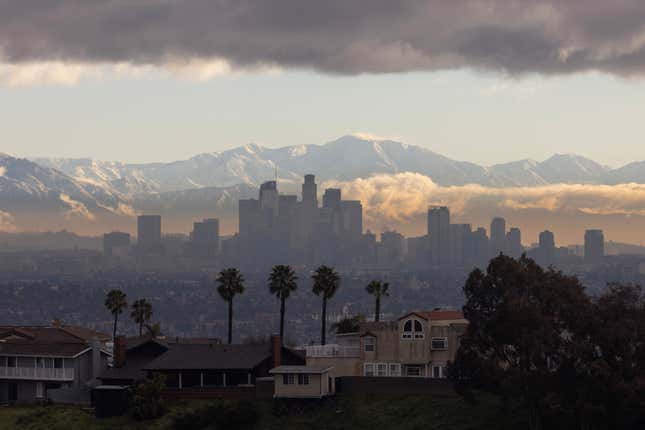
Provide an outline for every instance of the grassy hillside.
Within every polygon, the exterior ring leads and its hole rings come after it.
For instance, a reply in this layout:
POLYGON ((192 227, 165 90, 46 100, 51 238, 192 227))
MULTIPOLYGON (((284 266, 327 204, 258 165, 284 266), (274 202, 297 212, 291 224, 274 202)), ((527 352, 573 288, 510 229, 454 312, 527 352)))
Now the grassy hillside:
MULTIPOLYGON (((255 428, 273 430, 323 429, 327 430, 346 429, 386 429, 409 430, 418 429, 475 430, 479 429, 502 430, 517 428, 517 422, 512 422, 502 411, 498 402, 491 398, 485 398, 472 406, 460 399, 436 399, 424 396, 401 396, 395 397, 366 395, 358 397, 341 396, 327 401, 319 407, 309 409, 305 412, 295 413, 285 413, 284 408, 277 408, 270 402, 257 402, 259 420, 255 428)), ((180 430, 174 425, 177 417, 205 407, 204 403, 173 404, 165 416, 157 420, 145 422, 137 422, 127 417, 101 420, 96 420, 90 412, 76 407, 60 406, 36 407, 0 408, 0 429, 53 430, 95 430, 112 429, 135 430, 141 429, 180 430)), ((235 430, 234 426, 227 424, 227 430, 235 430)))

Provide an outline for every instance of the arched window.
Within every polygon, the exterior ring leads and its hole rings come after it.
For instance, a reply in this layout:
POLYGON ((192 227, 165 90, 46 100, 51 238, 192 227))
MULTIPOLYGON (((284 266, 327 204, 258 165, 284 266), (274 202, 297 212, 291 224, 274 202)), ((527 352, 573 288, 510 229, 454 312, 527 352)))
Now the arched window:
POLYGON ((416 319, 412 318, 405 321, 403 327, 402 339, 424 339, 423 327, 422 323, 416 319))

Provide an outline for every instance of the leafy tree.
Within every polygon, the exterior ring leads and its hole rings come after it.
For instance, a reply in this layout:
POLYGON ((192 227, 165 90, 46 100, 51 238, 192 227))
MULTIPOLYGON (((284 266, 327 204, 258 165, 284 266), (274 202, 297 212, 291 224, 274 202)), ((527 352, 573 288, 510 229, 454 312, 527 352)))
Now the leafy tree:
POLYGON ((285 307, 286 300, 297 288, 297 277, 293 269, 287 265, 275 265, 269 277, 269 291, 280 300, 280 333, 281 341, 284 342, 284 329, 285 307))
POLYGON ((365 317, 362 315, 356 315, 356 316, 344 318, 332 324, 329 332, 339 334, 352 333, 356 333, 360 331, 360 324, 365 321, 365 317))
POLYGON ((498 393, 508 399, 520 399, 527 413, 527 421, 530 429, 542 429, 547 409, 560 401, 553 389, 558 385, 560 376, 556 370, 566 368, 568 363, 573 363, 582 351, 590 351, 588 329, 591 316, 591 302, 577 278, 566 276, 552 269, 544 270, 532 260, 523 256, 518 260, 501 255, 491 261, 485 274, 477 268, 470 274, 464 288, 466 303, 463 309, 465 317, 469 322, 468 330, 462 339, 455 363, 451 365, 449 373, 456 382, 459 392, 466 393, 474 387, 498 393))
POLYGON ((161 395, 166 387, 166 380, 164 375, 155 373, 151 378, 136 386, 131 401, 131 410, 134 417, 139 420, 145 420, 157 418, 161 416, 165 413, 165 405, 161 395))
POLYGON ((118 316, 127 308, 127 300, 126 295, 122 290, 114 289, 108 292, 104 303, 105 307, 111 312, 114 317, 113 336, 113 340, 117 339, 116 338, 117 330, 118 316))
POLYGON ((244 292, 244 279, 238 269, 234 268, 229 268, 220 272, 219 276, 216 281, 219 284, 217 290, 222 299, 228 304, 228 343, 232 344, 233 309, 233 300, 235 296, 244 292))
POLYGON ((367 285, 366 290, 369 294, 375 296, 375 313, 374 320, 379 322, 380 318, 381 298, 389 296, 389 283, 373 280, 367 285))
POLYGON ((145 325, 146 329, 146 334, 154 338, 158 337, 163 335, 161 328, 160 323, 155 323, 151 324, 147 324, 145 325))
POLYGON ((152 304, 143 298, 137 300, 132 304, 132 308, 131 317, 134 321, 139 327, 139 336, 143 335, 143 329, 144 325, 148 323, 152 317, 153 313, 152 308, 152 304))
POLYGON ((340 277, 334 269, 322 264, 314 273, 312 277, 313 281, 313 286, 312 290, 314 294, 322 297, 322 317, 321 340, 321 345, 326 345, 326 325, 327 301, 333 297, 337 291, 340 285, 340 277))

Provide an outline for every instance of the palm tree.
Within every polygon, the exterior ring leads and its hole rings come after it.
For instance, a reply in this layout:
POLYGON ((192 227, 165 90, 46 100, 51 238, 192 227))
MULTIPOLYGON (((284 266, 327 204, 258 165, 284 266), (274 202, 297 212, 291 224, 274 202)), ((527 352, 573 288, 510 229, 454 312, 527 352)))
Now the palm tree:
POLYGON ((118 316, 120 314, 127 308, 127 302, 126 295, 122 290, 114 289, 108 292, 104 303, 105 307, 111 312, 114 317, 113 336, 113 341, 116 339, 118 316))
POLYGON ((269 291, 280 300, 280 333, 281 341, 284 342, 284 328, 285 306, 286 299, 297 289, 297 277, 293 269, 287 265, 275 265, 269 277, 269 291))
POLYGON ((378 322, 380 318, 380 311, 381 297, 389 297, 389 283, 373 280, 367 285, 366 290, 367 292, 375 297, 375 315, 374 320, 378 322))
POLYGON ((243 284, 244 280, 238 269, 234 268, 229 268, 220 272, 219 276, 216 281, 219 285, 217 290, 222 299, 228 303, 228 343, 232 344, 232 333, 233 311, 233 300, 236 295, 244 293, 244 288, 243 284))
POLYGON ((134 321, 139 327, 139 336, 143 335, 143 328, 145 324, 149 322, 153 314, 152 308, 152 304, 143 298, 136 301, 132 304, 132 308, 131 317, 134 321))
POLYGON ((163 335, 161 329, 160 323, 156 323, 152 324, 148 324, 144 325, 146 326, 147 335, 151 336, 152 338, 156 338, 161 336, 163 335))
POLYGON ((331 298, 335 294, 339 287, 340 283, 340 277, 334 269, 322 264, 314 273, 312 277, 313 281, 313 285, 312 292, 318 296, 322 296, 322 318, 321 341, 321 345, 325 345, 326 341, 326 320, 327 300, 331 298))

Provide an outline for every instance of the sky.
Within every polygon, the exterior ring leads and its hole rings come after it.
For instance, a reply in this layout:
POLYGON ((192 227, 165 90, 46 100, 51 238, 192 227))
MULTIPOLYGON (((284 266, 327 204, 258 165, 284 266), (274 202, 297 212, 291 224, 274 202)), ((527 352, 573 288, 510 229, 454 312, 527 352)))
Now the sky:
POLYGON ((645 158, 641 124, 645 95, 645 4, 635 0, 604 1, 490 0, 446 2, 429 0, 308 2, 299 0, 173 1, 162 0, 85 2, 77 0, 59 0, 45 4, 15 0, 0 0, 0 115, 3 119, 0 151, 17 156, 85 157, 133 162, 170 161, 253 142, 272 147, 326 142, 347 134, 359 132, 422 146, 450 157, 486 165, 526 158, 542 160, 555 153, 577 153, 613 167, 645 158))

